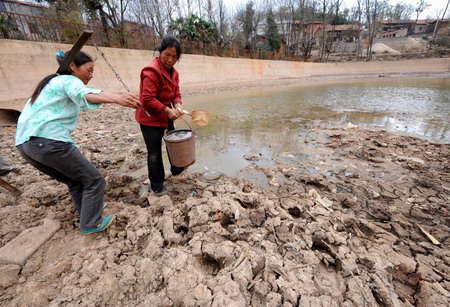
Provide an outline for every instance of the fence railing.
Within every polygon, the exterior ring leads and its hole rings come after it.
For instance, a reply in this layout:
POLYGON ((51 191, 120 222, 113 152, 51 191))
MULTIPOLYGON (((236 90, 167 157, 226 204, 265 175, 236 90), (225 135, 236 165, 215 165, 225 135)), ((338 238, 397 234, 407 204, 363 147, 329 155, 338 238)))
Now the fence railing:
MULTIPOLYGON (((72 44, 76 41, 83 30, 91 30, 94 32, 88 45, 94 42, 100 46, 130 49, 151 50, 155 50, 159 45, 161 38, 162 37, 150 34, 147 27, 143 27, 132 30, 127 29, 123 30, 95 25, 76 23, 44 17, 26 15, 17 13, 7 12, 0 12, 0 38, 34 41, 72 44)), ((252 50, 235 47, 215 45, 183 40, 180 41, 184 53, 212 56, 275 60, 302 61, 304 60, 302 56, 285 56, 280 53, 271 52, 260 50, 252 50)))

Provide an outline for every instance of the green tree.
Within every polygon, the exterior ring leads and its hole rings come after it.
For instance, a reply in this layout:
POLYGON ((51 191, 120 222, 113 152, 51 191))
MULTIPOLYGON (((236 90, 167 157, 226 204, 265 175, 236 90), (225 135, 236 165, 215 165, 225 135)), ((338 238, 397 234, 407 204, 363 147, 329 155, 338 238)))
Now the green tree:
POLYGON ((99 18, 102 25, 104 34, 103 41, 104 45, 119 46, 126 47, 129 43, 130 38, 126 34, 125 21, 125 17, 128 7, 133 0, 78 0, 82 2, 90 19, 95 20, 99 18))
POLYGON ((53 24, 45 22, 40 22, 35 25, 34 31, 39 31, 40 36, 47 39, 59 39, 65 42, 73 42, 78 38, 82 27, 73 25, 72 23, 82 24, 84 23, 82 15, 82 7, 78 0, 49 0, 45 1, 41 0, 36 1, 50 4, 50 8, 45 11, 45 16, 49 18, 70 22, 70 24, 62 23, 55 27, 53 24))
POLYGON ((71 22, 82 22, 82 12, 80 6, 80 2, 77 0, 36 0, 36 2, 41 3, 47 3, 50 5, 50 9, 47 17, 59 19, 71 22))
POLYGON ((215 40, 215 36, 217 32, 213 24, 210 22, 201 18, 194 14, 193 13, 190 17, 186 18, 180 17, 176 19, 171 21, 169 27, 168 32, 172 33, 180 39, 185 40, 206 43, 210 43, 215 40))
POLYGON ((265 33, 266 39, 266 45, 268 50, 274 52, 278 52, 281 46, 282 39, 279 33, 278 34, 278 29, 272 9, 269 9, 269 11, 267 15, 266 24, 266 29, 265 33))
POLYGON ((2 13, 0 13, 0 31, 4 39, 5 38, 11 38, 11 34, 16 33, 14 32, 19 32, 19 30, 15 22, 13 17, 11 15, 7 15, 2 13))
POLYGON ((339 12, 336 14, 331 14, 331 25, 341 25, 349 23, 344 13, 339 12))
POLYGON ((255 12, 254 5, 253 1, 249 1, 246 5, 246 9, 244 14, 242 24, 243 22, 243 30, 245 42, 245 48, 248 49, 254 49, 251 47, 254 47, 255 43, 255 37, 256 27, 254 23, 255 12))

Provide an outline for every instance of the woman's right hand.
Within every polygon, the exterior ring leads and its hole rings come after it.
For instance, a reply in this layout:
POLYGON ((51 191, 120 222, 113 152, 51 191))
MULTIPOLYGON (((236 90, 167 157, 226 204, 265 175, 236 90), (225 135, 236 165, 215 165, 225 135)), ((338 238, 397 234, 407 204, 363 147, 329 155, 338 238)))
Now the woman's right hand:
POLYGON ((115 94, 104 92, 100 92, 99 94, 91 93, 85 95, 85 97, 89 102, 96 103, 115 103, 125 107, 136 108, 140 107, 141 104, 137 95, 130 93, 123 95, 115 94))
POLYGON ((168 116, 170 120, 175 120, 179 118, 179 113, 176 109, 166 108, 165 111, 168 116))
POLYGON ((118 101, 118 105, 119 104, 125 107, 135 108, 139 108, 141 105, 139 99, 140 98, 136 95, 131 93, 129 93, 125 95, 122 95, 118 101))

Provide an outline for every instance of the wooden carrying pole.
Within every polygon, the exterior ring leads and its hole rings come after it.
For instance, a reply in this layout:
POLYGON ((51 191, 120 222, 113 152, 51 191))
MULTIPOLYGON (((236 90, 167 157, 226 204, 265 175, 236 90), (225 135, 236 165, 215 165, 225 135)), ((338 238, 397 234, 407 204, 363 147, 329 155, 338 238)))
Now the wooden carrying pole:
POLYGON ((84 30, 82 34, 80 36, 77 41, 72 47, 70 51, 66 54, 63 61, 60 65, 56 73, 60 74, 67 71, 71 62, 73 61, 75 57, 82 48, 87 41, 92 35, 94 31, 84 30))
MULTIPOLYGON (((69 67, 70 63, 74 60, 75 57, 82 48, 87 41, 92 35, 94 31, 84 30, 80 36, 77 41, 72 47, 70 51, 66 54, 63 61, 60 65, 56 73, 60 74, 66 72, 69 67)), ((21 191, 10 184, 4 180, 0 178, 0 187, 2 187, 14 194, 17 195, 21 194, 21 191)))
POLYGON ((0 178, 0 186, 4 188, 14 194, 17 195, 21 194, 21 191, 16 188, 4 180, 0 178))

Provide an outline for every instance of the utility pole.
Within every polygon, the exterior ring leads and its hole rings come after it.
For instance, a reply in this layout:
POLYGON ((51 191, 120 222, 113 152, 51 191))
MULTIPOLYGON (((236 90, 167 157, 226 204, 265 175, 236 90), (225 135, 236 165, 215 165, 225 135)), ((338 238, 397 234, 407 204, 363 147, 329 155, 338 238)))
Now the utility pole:
MULTIPOLYGON (((436 24, 433 32, 432 39, 431 39, 427 53, 427 56, 431 48, 431 45, 435 43, 436 36, 437 34, 437 32, 439 20, 438 18, 436 21, 436 24)), ((450 0, 448 0, 446 7, 442 15, 441 21, 441 23, 444 18, 447 10, 450 3, 450 0)))

